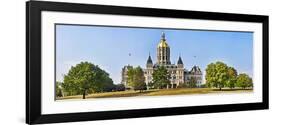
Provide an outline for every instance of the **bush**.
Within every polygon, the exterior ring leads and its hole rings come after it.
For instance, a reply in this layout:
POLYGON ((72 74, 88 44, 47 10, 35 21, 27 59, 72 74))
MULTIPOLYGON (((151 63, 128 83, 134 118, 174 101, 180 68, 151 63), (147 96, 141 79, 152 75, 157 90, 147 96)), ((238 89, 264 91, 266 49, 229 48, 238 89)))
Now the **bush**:
POLYGON ((188 84, 186 83, 182 83, 178 85, 177 88, 188 88, 188 84))
POLYGON ((115 90, 118 91, 125 91, 126 88, 125 88, 124 84, 119 84, 115 85, 115 90))
POLYGON ((200 88, 206 88, 207 87, 206 84, 202 84, 201 83, 200 88))

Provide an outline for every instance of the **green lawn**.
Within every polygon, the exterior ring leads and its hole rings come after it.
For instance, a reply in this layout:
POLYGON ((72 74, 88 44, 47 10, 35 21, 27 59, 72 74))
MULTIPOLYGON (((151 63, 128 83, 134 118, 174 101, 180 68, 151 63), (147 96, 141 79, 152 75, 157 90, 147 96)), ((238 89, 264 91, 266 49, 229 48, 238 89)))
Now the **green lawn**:
MULTIPOLYGON (((127 97, 144 96, 151 96, 170 95, 180 95, 197 94, 201 94, 220 93, 238 93, 251 92, 254 90, 250 89, 232 89, 224 88, 220 91, 219 89, 205 88, 179 88, 177 89, 163 89, 157 90, 159 89, 148 90, 141 92, 132 90, 124 91, 112 92, 98 93, 90 94, 86 96, 86 99, 93 98, 103 98, 122 97, 127 97)), ((82 99, 82 95, 78 95, 74 96, 68 96, 60 98, 56 98, 59 100, 72 99, 82 99)))

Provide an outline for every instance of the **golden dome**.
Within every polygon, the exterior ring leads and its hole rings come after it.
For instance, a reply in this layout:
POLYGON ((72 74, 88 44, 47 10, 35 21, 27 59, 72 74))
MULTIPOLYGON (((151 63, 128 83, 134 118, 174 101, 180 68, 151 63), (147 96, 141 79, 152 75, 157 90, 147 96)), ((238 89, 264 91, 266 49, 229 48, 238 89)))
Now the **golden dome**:
POLYGON ((167 48, 165 47, 169 47, 169 46, 165 40, 161 39, 160 43, 158 44, 158 48, 162 47, 167 48))
POLYGON ((161 40, 159 44, 158 43, 158 48, 161 47, 165 47, 163 48, 169 47, 169 46, 166 41, 165 37, 165 33, 163 31, 162 33, 161 40))

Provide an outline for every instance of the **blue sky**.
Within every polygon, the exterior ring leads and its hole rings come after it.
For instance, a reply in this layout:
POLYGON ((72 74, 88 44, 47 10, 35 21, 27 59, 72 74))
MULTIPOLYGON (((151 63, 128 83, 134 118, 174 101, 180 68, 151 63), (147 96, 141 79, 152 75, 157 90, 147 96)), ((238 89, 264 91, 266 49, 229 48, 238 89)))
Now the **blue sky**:
POLYGON ((224 61, 227 65, 235 67, 238 71, 238 73, 246 73, 252 76, 253 68, 253 33, 247 32, 233 32, 193 30, 161 29, 153 28, 136 28, 114 27, 90 26, 68 25, 56 25, 56 75, 57 81, 63 81, 63 74, 67 74, 67 73, 71 66, 74 66, 82 61, 87 61, 98 65, 109 73, 115 84, 120 83, 121 79, 121 70, 124 65, 140 66, 144 68, 150 51, 150 53, 154 64, 156 61, 156 49, 161 37, 162 32, 165 32, 167 41, 171 50, 171 62, 176 63, 180 54, 186 69, 189 70, 194 65, 198 65, 205 74, 205 68, 209 63, 217 61, 224 61))

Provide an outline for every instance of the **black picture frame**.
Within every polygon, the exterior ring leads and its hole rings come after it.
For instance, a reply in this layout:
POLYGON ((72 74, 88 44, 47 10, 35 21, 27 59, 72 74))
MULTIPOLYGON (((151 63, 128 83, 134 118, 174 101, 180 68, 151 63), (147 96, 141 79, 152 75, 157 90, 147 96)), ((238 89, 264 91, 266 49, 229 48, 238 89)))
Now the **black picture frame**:
POLYGON ((269 17, 262 15, 232 14, 228 13, 206 12, 162 9, 147 8, 127 7, 84 4, 55 2, 29 1, 26 4, 26 123, 29 124, 52 123, 81 121, 96 120, 115 119, 160 116, 192 114, 205 113, 224 112, 249 110, 268 109, 269 107, 269 67, 269 17), (115 111, 93 112, 80 113, 54 114, 43 115, 41 112, 41 39, 41 11, 77 12, 80 13, 95 13, 104 14, 125 15, 144 16, 155 17, 164 17, 186 19, 201 19, 214 20, 227 21, 250 22, 262 23, 262 61, 263 81, 262 102, 258 103, 249 103, 233 104, 217 105, 203 106, 181 107, 158 108, 150 109, 126 110, 115 111))

